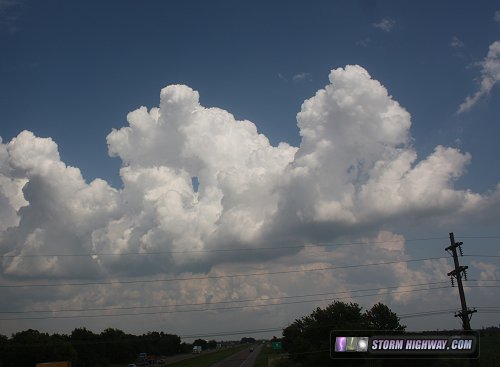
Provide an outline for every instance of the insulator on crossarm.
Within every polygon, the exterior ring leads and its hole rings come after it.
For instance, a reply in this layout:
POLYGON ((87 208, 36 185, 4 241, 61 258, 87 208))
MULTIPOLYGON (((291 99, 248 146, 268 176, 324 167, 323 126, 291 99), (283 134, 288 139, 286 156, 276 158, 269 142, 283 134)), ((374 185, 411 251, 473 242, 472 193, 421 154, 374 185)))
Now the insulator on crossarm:
POLYGON ((464 278, 467 282, 467 270, 464 270, 464 278))
POLYGON ((461 256, 463 256, 463 250, 461 246, 459 246, 459 251, 461 256))
POLYGON ((451 284, 453 288, 454 286, 454 278, 453 277, 449 278, 451 279, 451 284))

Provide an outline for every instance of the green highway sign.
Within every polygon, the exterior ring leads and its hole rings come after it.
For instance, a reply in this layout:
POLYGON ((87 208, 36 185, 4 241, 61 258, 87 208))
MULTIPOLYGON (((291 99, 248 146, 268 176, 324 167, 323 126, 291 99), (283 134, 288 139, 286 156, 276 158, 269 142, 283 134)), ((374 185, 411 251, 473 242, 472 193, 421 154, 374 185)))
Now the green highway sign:
POLYGON ((272 342, 272 349, 274 350, 278 350, 282 349, 282 343, 280 342, 272 342))

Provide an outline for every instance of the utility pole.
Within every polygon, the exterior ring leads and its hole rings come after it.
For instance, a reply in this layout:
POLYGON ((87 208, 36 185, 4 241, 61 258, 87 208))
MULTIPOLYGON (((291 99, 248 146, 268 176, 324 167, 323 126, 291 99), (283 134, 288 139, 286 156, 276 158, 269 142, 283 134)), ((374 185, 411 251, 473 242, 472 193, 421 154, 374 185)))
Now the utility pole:
POLYGON ((455 269, 448 273, 447 275, 451 277, 452 285, 454 287, 454 282, 453 277, 456 278, 460 297, 461 305, 461 311, 455 313, 455 317, 460 317, 462 321, 463 329, 466 330, 471 330, 470 321, 472 314, 478 310, 471 310, 467 308, 463 287, 462 280, 462 272, 466 281, 467 279, 467 272, 468 266, 460 266, 457 253, 457 247, 459 250, 462 257, 463 253, 461 246, 463 245, 463 242, 455 242, 454 235, 453 233, 449 233, 450 243, 451 243, 449 247, 445 248, 446 252, 451 252, 454 260, 455 269))

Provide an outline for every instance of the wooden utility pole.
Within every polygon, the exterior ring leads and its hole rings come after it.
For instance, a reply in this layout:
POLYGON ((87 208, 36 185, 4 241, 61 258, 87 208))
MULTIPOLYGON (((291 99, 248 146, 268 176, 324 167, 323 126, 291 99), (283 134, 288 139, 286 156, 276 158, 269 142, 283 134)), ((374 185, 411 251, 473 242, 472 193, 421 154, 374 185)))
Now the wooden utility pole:
POLYGON ((455 269, 448 273, 447 275, 451 277, 452 281, 452 285, 454 286, 453 276, 457 280, 457 284, 459 292, 461 304, 461 310, 455 314, 455 317, 460 317, 462 321, 463 329, 466 330, 471 330, 470 321, 472 313, 477 312, 476 310, 472 310, 468 309, 466 304, 465 295, 463 288, 462 279, 462 273, 465 280, 467 280, 467 272, 468 266, 460 266, 457 253, 457 247, 459 250, 462 257, 463 253, 461 246, 463 245, 463 242, 455 242, 454 236, 453 232, 449 234, 450 242, 450 246, 444 249, 448 252, 451 252, 454 260, 455 269))

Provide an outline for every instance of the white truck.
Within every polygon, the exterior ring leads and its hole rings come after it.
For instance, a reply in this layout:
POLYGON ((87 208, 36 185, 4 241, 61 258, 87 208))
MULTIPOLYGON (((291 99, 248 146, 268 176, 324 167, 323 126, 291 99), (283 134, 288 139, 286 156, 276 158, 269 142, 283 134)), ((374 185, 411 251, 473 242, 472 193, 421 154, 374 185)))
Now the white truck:
POLYGON ((193 346, 192 354, 200 354, 202 351, 202 347, 200 346, 193 346))

